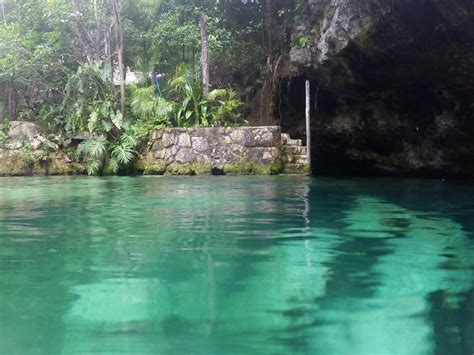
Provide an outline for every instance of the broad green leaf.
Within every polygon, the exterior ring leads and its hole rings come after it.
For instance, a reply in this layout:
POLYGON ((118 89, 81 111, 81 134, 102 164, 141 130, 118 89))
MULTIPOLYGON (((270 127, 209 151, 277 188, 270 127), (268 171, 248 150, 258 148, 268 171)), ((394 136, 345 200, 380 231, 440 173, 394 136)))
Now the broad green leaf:
POLYGON ((96 158, 100 158, 106 151, 106 139, 103 135, 98 137, 87 140, 85 144, 86 148, 87 155, 89 155, 89 157, 96 158))
POLYGON ((97 111, 93 111, 90 115, 88 123, 88 129, 90 133, 93 133, 94 130, 98 120, 98 113, 97 111))
POLYGON ((106 120, 102 120, 102 129, 106 132, 108 133, 113 128, 112 124, 108 121, 106 120))
POLYGON ((131 148, 128 144, 122 143, 123 144, 116 145, 112 150, 112 157, 117 160, 118 163, 125 165, 129 164, 132 160, 134 156, 135 152, 132 147, 131 148))
POLYGON ((112 123, 119 129, 121 129, 123 121, 123 117, 121 112, 118 109, 114 115, 113 111, 110 116, 111 118, 112 123))
POLYGON ((89 158, 87 161, 87 167, 86 165, 88 175, 94 175, 98 173, 100 167, 100 163, 99 159, 95 158, 89 158))

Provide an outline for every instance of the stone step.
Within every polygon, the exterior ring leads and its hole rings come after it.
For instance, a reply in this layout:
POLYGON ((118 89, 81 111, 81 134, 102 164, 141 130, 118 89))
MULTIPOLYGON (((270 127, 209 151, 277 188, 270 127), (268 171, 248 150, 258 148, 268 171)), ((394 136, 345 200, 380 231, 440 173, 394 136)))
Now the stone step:
POLYGON ((291 155, 296 154, 307 154, 307 148, 304 146, 283 146, 282 148, 282 152, 284 155, 287 154, 291 155))
POLYGON ((282 163, 285 164, 307 164, 307 156, 305 155, 294 155, 290 156, 284 156, 282 159, 282 163))
POLYGON ((282 145, 284 145, 291 139, 289 134, 285 133, 281 133, 281 141, 282 145))
POLYGON ((299 174, 297 175, 304 174, 309 174, 311 173, 309 165, 305 164, 284 164, 283 166, 282 173, 285 174, 299 174))
POLYGON ((305 153, 300 153, 302 152, 294 153, 282 152, 281 157, 283 158, 287 158, 295 156, 298 157, 305 157, 308 155, 305 153))
POLYGON ((289 146, 302 146, 302 140, 300 139, 288 139, 286 145, 289 146))
POLYGON ((286 150, 290 152, 306 151, 306 147, 303 145, 285 145, 281 147, 281 149, 286 150))

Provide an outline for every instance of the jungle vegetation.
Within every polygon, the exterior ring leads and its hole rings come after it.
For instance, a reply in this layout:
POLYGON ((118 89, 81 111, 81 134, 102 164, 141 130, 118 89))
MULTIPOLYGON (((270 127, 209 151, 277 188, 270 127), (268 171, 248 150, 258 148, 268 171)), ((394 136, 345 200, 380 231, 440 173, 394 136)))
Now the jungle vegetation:
POLYGON ((245 84, 241 77, 251 77, 252 86, 263 86, 278 52, 285 46, 291 45, 287 35, 287 28, 294 22, 296 13, 304 7, 298 0, 33 0, 0 0, 0 119, 5 120, 26 120, 38 123, 66 139, 85 132, 89 137, 78 153, 87 159, 89 172, 95 173, 106 155, 113 170, 130 162, 140 144, 154 128, 168 126, 214 126, 245 124, 244 105, 242 99, 245 84), (131 75, 135 77, 134 84, 128 84, 131 75))

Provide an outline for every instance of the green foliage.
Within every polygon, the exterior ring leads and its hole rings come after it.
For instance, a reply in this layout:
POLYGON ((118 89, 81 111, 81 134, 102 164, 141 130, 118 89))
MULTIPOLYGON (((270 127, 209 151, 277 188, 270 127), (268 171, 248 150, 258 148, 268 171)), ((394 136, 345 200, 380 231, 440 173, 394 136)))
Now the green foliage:
POLYGON ((141 119, 145 122, 154 124, 156 126, 164 125, 167 124, 169 118, 169 114, 172 110, 172 104, 168 101, 155 95, 155 88, 153 87, 138 88, 134 85, 132 88, 131 100, 130 104, 132 112, 136 117, 141 119))
POLYGON ((49 147, 42 145, 39 150, 34 151, 32 147, 29 143, 23 143, 18 152, 21 159, 27 168, 32 167, 35 163, 47 161, 49 159, 50 151, 49 147))
POLYGON ((90 156, 96 158, 101 158, 106 151, 106 147, 107 141, 105 136, 101 135, 100 136, 93 138, 87 140, 84 145, 85 152, 90 156))
POLYGON ((121 124, 121 116, 117 116, 116 106, 118 106, 117 97, 114 88, 107 80, 110 75, 110 68, 107 64, 99 62, 92 63, 79 66, 76 72, 69 75, 63 91, 64 96, 62 102, 51 112, 54 112, 54 122, 56 126, 63 127, 69 134, 74 134, 79 131, 83 131, 87 128, 89 132, 95 131, 98 125, 102 125, 102 128, 107 131, 116 126, 121 124))
POLYGON ((0 129, 0 144, 5 143, 9 138, 9 137, 5 129, 0 129))
POLYGON ((169 82, 168 100, 154 95, 154 87, 142 88, 135 88, 132 93, 131 108, 134 115, 138 118, 142 118, 145 122, 150 123, 150 130, 167 125, 179 127, 233 125, 244 123, 237 111, 243 105, 237 97, 237 93, 231 89, 221 88, 212 90, 207 97, 203 96, 202 84, 198 75, 182 64, 176 69, 176 75, 169 82))
POLYGON ((82 162, 84 157, 84 153, 82 149, 70 148, 66 150, 66 154, 72 162, 78 163, 82 162))
POLYGON ((141 142, 141 139, 149 133, 143 130, 140 123, 131 123, 124 120, 119 111, 113 114, 115 125, 114 131, 107 131, 100 128, 90 133, 91 137, 84 141, 77 151, 73 155, 76 159, 85 161, 88 174, 93 175, 101 173, 107 164, 108 170, 115 173, 122 167, 129 166, 137 154, 137 148, 141 142))
POLYGON ((218 124, 222 124, 227 126, 232 125, 240 125, 247 122, 242 120, 241 116, 237 114, 238 110, 243 104, 238 98, 237 94, 233 89, 214 89, 209 93, 206 99, 208 104, 211 104, 212 109, 208 112, 211 119, 212 125, 218 124))
POLYGON ((86 165, 87 171, 89 175, 93 175, 97 174, 100 170, 103 160, 107 151, 108 144, 107 139, 104 135, 100 135, 95 137, 87 139, 80 147, 80 151, 86 158, 86 165))
POLYGON ((295 46, 299 48, 305 48, 309 45, 311 41, 311 37, 309 36, 301 36, 296 39, 295 46))
MULTIPOLYGON (((71 53, 73 41, 69 40, 70 34, 64 19, 69 17, 70 3, 63 1, 37 1, 15 0, 5 2, 5 22, 0 23, 0 91, 13 93, 13 97, 5 94, 5 98, 14 97, 13 113, 5 110, 3 114, 9 114, 11 118, 37 119, 42 106, 55 100, 55 94, 60 91, 66 77, 74 61, 71 53), (12 118, 11 114, 16 114, 12 118)), ((12 105, 5 102, 2 106, 7 107, 12 105)))
MULTIPOLYGON (((0 116, 39 122, 65 138, 88 132, 89 137, 80 151, 68 153, 74 161, 87 162, 88 172, 92 174, 100 173, 105 169, 116 171, 130 164, 139 147, 152 130, 167 126, 225 126, 246 123, 238 113, 242 104, 237 93, 227 85, 232 82, 235 86, 261 85, 266 69, 266 55, 278 53, 269 53, 266 44, 261 1, 173 0, 148 0, 124 1, 124 65, 134 71, 142 71, 147 78, 152 68, 172 79, 161 83, 165 98, 157 97, 154 87, 130 86, 127 105, 121 113, 118 91, 112 81, 112 70, 117 71, 117 61, 110 0, 81 1, 59 0, 4 0, 5 18, 0 21, 0 93, 0 116), (199 14, 205 10, 207 17, 211 80, 219 87, 211 91, 207 97, 203 97, 199 66, 200 45, 199 14)), ((275 43, 285 42, 295 13, 305 10, 301 0, 273 0, 272 6, 275 43)), ((309 45, 309 39, 299 38, 299 46, 309 45)), ((0 132, 0 142, 7 140, 4 133, 0 132)), ((28 158, 27 147, 23 153, 28 158)))
POLYGON ((139 121, 143 121, 149 132, 154 129, 166 126, 188 127, 193 126, 211 126, 236 125, 244 123, 237 111, 242 105, 235 91, 225 88, 220 88, 212 90, 207 97, 203 96, 202 84, 199 75, 192 71, 182 63, 176 70, 176 74, 169 82, 167 100, 156 95, 153 87, 137 88, 132 89, 130 106, 133 114, 139 121))
POLYGON ((32 166, 35 162, 35 157, 32 150, 31 145, 27 144, 23 144, 20 148, 18 152, 20 157, 24 163, 26 167, 28 167, 32 166))
POLYGON ((134 145, 132 145, 129 143, 124 141, 120 141, 114 145, 112 149, 111 154, 112 158, 116 160, 119 164, 126 165, 128 165, 133 159, 135 155, 134 145))
POLYGON ((147 34, 151 44, 150 58, 150 62, 157 63, 160 71, 171 75, 178 64, 185 61, 189 64, 194 64, 199 61, 200 45, 200 32, 198 24, 199 13, 195 7, 185 1, 171 1, 165 6, 158 7, 161 13, 150 27, 149 33, 147 34))
POLYGON ((44 162, 49 160, 50 158, 50 151, 49 147, 42 145, 35 155, 35 161, 38 162, 44 162))
MULTIPOLYGON (((114 86, 110 82, 111 72, 110 63, 116 63, 110 0, 80 1, 58 0, 4 0, 5 20, 0 22, 0 91, 8 94, 12 90, 13 96, 5 95, 0 99, 0 114, 9 114, 11 119, 20 117, 24 119, 44 121, 54 129, 63 129, 71 134, 89 129, 88 122, 92 111, 90 107, 92 102, 105 101, 111 102, 115 112, 117 99, 114 86), (10 113, 8 101, 10 97, 14 97, 14 110, 10 113)), ((257 76, 265 70, 266 47, 262 36, 263 28, 262 1, 248 1, 138 0, 124 2, 125 65, 135 71, 140 70, 148 76, 152 68, 171 77, 176 67, 181 62, 193 67, 199 65, 200 45, 199 14, 203 9, 208 15, 208 35, 211 63, 211 78, 223 86, 237 79, 239 86, 247 74, 257 76)), ((276 39, 283 42, 297 8, 303 8, 300 0, 275 0, 272 4, 276 39)), ((183 110, 177 119, 187 121, 188 110, 183 110)), ((154 120, 158 116, 149 108, 154 120)), ((170 111, 166 104, 161 111, 170 111)), ((302 38, 300 45, 306 45, 302 38)))

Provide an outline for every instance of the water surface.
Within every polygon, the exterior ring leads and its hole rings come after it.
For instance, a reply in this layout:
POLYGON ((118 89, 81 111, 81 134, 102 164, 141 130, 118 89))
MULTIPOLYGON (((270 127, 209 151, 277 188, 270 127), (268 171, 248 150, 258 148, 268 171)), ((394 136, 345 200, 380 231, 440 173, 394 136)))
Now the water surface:
POLYGON ((474 186, 468 183, 427 180, 289 178, 281 177, 193 177, 119 178, 54 177, 48 178, 0 178, 0 354, 423 354, 472 354, 474 350, 474 186))

